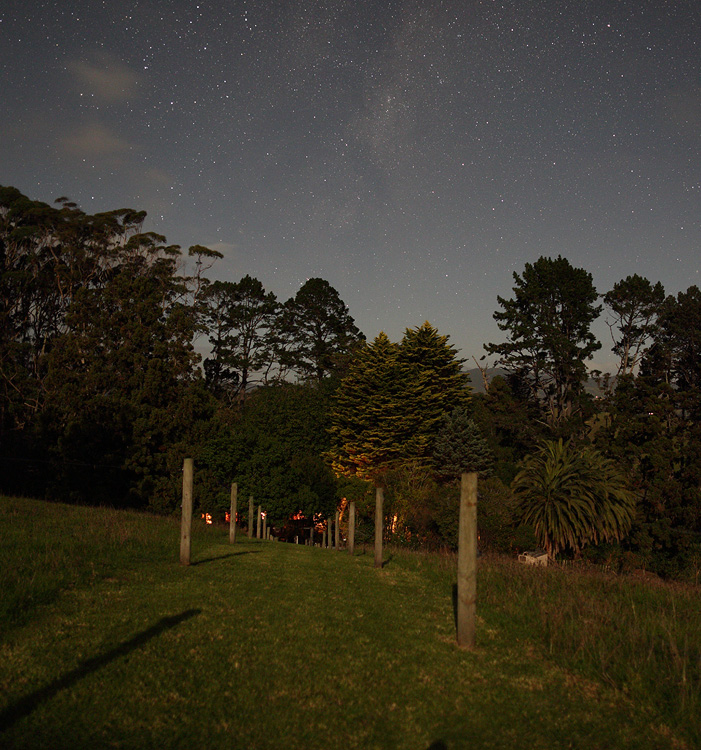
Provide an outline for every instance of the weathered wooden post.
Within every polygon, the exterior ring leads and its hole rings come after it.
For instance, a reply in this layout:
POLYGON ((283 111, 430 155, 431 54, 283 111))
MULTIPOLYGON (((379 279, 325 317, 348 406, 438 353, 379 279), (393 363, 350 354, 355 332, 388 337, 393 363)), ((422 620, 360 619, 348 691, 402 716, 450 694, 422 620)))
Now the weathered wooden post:
POLYGON ((335 549, 339 551, 340 541, 340 526, 339 522, 340 518, 340 514, 337 509, 335 516, 335 549))
POLYGON ((258 505, 257 514, 256 536, 257 540, 261 538, 262 522, 261 504, 258 505))
POLYGON ((309 546, 314 546, 314 525, 313 516, 312 518, 309 540, 309 546))
POLYGON ((263 539, 265 540, 269 539, 267 534, 268 530, 267 521, 267 511, 264 517, 263 515, 263 521, 262 519, 263 527, 263 539))
POLYGON ((458 574, 457 583, 457 645, 472 649, 475 644, 477 541, 477 472, 462 473, 461 482, 459 525, 458 574))
POLYGON ((253 497, 249 495, 249 509, 248 532, 248 537, 249 539, 253 538, 254 522, 254 506, 253 497))
POLYGON ((332 531, 333 530, 332 523, 332 518, 330 515, 327 519, 327 548, 333 548, 333 544, 332 531))
POLYGON ((322 541, 321 545, 322 549, 326 547, 327 539, 327 531, 325 527, 322 530, 322 541))
POLYGON ((237 504, 237 483, 231 483, 230 523, 229 536, 229 541, 232 545, 236 540, 236 526, 237 504))
POLYGON ((382 568, 383 556, 383 550, 382 546, 383 540, 383 489, 380 487, 376 487, 375 528, 374 568, 382 568))
POLYGON ((191 535, 193 504, 193 485, 194 463, 192 458, 185 458, 183 466, 182 511, 181 524, 180 559, 181 565, 189 565, 191 554, 191 535))
POLYGON ((349 505, 348 530, 348 553, 353 556, 354 553, 355 522, 355 502, 351 501, 349 505))

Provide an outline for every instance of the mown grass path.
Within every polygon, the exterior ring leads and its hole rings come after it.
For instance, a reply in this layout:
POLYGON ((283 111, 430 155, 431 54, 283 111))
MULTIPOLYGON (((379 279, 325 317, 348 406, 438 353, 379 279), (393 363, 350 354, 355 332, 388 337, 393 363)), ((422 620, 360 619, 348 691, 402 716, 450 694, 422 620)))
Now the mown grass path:
MULTIPOLYGON (((143 552, 122 568, 107 564, 106 573, 70 584, 3 632, 0 644, 0 748, 303 748, 388 748, 425 750, 429 748, 658 748, 687 746, 653 706, 559 667, 530 636, 504 624, 496 593, 484 591, 476 652, 464 652, 456 647, 452 591, 454 571, 419 556, 394 554, 380 571, 372 568, 372 554, 354 556, 317 548, 246 540, 228 545, 226 529, 200 529, 194 536, 193 565, 185 569, 177 564, 177 525, 162 521, 161 541, 150 556, 143 552), (162 544, 172 533, 172 555, 162 544)), ((486 574, 480 586, 491 585, 486 574)))

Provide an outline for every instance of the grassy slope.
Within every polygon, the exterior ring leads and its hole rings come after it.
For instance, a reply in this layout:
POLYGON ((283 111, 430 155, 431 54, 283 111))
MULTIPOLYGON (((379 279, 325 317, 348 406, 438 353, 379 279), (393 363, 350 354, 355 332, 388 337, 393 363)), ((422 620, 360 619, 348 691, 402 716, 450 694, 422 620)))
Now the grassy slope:
POLYGON ((193 566, 178 566, 178 523, 128 513, 0 499, 0 583, 5 610, 0 609, 0 747, 95 748, 99 747, 314 748, 603 748, 692 747, 701 737, 697 723, 701 609, 695 592, 560 571, 534 571, 499 560, 482 560, 479 583, 478 649, 471 654, 455 647, 452 600, 454 561, 395 553, 382 571, 373 570, 371 554, 356 556, 284 544, 242 541, 230 547, 226 530, 198 527, 193 535, 193 566))

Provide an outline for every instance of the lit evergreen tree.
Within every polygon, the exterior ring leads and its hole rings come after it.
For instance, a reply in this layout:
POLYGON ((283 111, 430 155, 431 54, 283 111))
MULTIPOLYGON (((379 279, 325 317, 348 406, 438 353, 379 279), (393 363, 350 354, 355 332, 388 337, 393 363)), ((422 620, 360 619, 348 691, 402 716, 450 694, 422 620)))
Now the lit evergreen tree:
POLYGON ((408 462, 425 467, 431 466, 433 445, 442 416, 469 402, 469 376, 461 371, 461 360, 457 359, 455 349, 429 323, 407 332, 401 344, 393 344, 384 332, 358 353, 337 392, 333 409, 331 431, 334 439, 331 457, 337 473, 374 477, 408 462))
POLYGON ((401 360, 416 367, 422 374, 424 385, 421 394, 421 405, 422 415, 421 430, 428 453, 420 458, 427 458, 430 454, 436 432, 443 417, 457 408, 465 407, 470 399, 470 376, 462 370, 464 360, 458 358, 457 351, 448 341, 448 335, 441 335, 428 321, 421 326, 414 329, 407 329, 399 346, 399 355, 401 360))
POLYGON ((425 377, 417 367, 401 359, 398 346, 390 341, 386 334, 380 333, 374 341, 362 347, 352 362, 335 395, 331 416, 332 447, 329 454, 336 474, 372 479, 376 479, 385 471, 403 460, 426 451, 426 438, 421 429, 422 415, 417 405, 421 403, 426 383, 425 377))

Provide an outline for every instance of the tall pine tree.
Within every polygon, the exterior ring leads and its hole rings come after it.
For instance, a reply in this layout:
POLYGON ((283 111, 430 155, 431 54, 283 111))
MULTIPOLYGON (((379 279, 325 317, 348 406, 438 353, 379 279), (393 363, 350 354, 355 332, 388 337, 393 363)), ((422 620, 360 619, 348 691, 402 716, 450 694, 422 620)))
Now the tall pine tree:
POLYGON ((286 345, 282 363, 297 372, 301 379, 320 382, 327 376, 338 369, 357 345, 364 340, 364 336, 355 325, 347 307, 336 290, 325 279, 313 278, 306 281, 294 297, 286 302, 279 318, 278 340, 286 345))

